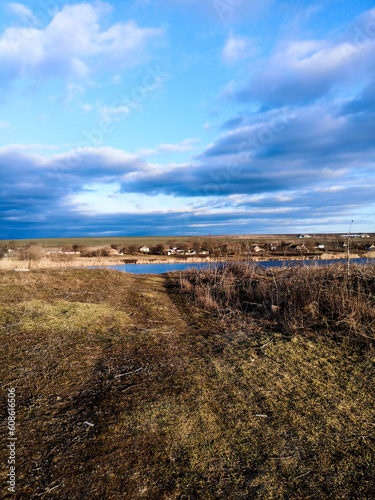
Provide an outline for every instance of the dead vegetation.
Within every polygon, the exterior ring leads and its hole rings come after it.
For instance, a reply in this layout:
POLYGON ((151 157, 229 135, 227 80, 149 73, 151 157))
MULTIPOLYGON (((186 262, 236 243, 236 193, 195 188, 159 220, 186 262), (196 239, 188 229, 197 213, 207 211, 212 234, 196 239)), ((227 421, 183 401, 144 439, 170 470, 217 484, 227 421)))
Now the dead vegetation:
POLYGON ((295 266, 280 268, 265 268, 246 263, 232 263, 206 270, 192 269, 180 276, 180 287, 194 299, 195 303, 223 318, 229 317, 250 318, 255 315, 274 325, 279 332, 289 336, 299 332, 307 336, 327 335, 340 340, 346 339, 350 342, 365 344, 374 343, 375 307, 375 265, 352 266, 348 279, 347 267, 341 264, 320 267, 316 266, 295 266))
MULTIPOLYGON (((195 272, 166 276, 134 276, 107 270, 31 271, 27 273, 2 272, 0 276, 0 337, 3 360, 0 371, 3 388, 15 387, 17 406, 17 498, 74 499, 206 499, 373 498, 375 494, 373 479, 375 438, 373 328, 373 268, 353 268, 348 283, 340 267, 312 269, 309 277, 303 270, 257 271, 250 266, 232 266, 220 271, 195 272)), ((1 447, 1 484, 6 484, 6 450, 1 447)), ((5 437, 5 398, 1 398, 2 433, 5 437)))

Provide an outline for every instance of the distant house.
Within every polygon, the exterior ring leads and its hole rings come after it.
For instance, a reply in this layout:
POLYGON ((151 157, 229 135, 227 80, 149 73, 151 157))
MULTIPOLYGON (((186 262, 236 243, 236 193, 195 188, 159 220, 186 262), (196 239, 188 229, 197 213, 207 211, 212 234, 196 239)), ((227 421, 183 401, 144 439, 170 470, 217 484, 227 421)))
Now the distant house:
POLYGON ((148 253, 150 252, 150 248, 146 246, 143 246, 139 248, 139 251, 143 253, 148 253))
POLYGON ((172 247, 174 248, 169 248, 167 251, 167 255, 172 255, 176 253, 177 253, 178 247, 172 247))
POLYGON ((371 245, 367 247, 367 250, 370 251, 375 251, 375 245, 371 245))
POLYGON ((350 238, 365 238, 370 237, 369 235, 359 234, 345 234, 340 236, 343 238, 348 238, 350 235, 350 238))
POLYGON ((199 250, 198 254, 199 253, 201 255, 208 255, 209 253, 209 251, 203 250, 199 250))
POLYGON ((300 251, 303 250, 307 250, 307 249, 304 244, 296 245, 297 244, 292 244, 288 247, 292 250, 296 250, 300 251))
POLYGON ((315 248, 318 249, 323 250, 325 249, 325 245, 323 244, 317 244, 315 248))
POLYGON ((300 239, 303 238, 311 238, 311 235, 307 234, 300 234, 296 237, 300 239))
POLYGON ((270 250, 272 251, 277 250, 277 246, 275 244, 271 243, 270 246, 270 250))
POLYGON ((257 253, 264 251, 264 249, 260 247, 257 245, 253 247, 252 250, 257 253))

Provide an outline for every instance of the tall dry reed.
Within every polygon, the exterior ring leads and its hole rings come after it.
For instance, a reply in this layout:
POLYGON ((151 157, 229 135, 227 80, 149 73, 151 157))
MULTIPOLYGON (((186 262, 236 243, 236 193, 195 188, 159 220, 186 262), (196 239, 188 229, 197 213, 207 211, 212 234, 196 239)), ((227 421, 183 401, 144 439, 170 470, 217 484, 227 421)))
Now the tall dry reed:
POLYGON ((246 263, 233 263, 216 268, 190 270, 180 275, 180 287, 200 306, 211 312, 224 317, 231 315, 260 317, 277 322, 279 328, 282 333, 291 334, 297 331, 312 334, 330 334, 341 340, 344 336, 352 340, 368 343, 375 340, 374 330, 375 320, 375 265, 353 265, 348 279, 345 265, 336 264, 328 266, 296 266, 280 268, 264 268, 246 263))

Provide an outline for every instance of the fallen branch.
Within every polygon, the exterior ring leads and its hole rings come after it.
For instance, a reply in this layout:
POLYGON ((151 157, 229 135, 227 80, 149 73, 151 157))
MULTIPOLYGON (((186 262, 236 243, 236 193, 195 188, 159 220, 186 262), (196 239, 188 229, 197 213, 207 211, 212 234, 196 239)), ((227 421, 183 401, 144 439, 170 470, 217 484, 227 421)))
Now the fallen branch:
MULTIPOLYGON (((93 294, 102 293, 97 291, 95 292, 84 291, 82 292, 73 292, 68 294, 64 296, 62 300, 63 300, 69 297, 74 295, 85 294, 93 294)), ((64 294, 62 294, 55 294, 55 296, 60 296, 64 294)))
POLYGON ((140 371, 144 369, 144 367, 141 367, 136 370, 131 371, 126 373, 116 375, 115 378, 117 378, 129 375, 140 371))
POLYGON ((251 346, 249 347, 262 349, 274 341, 274 338, 273 338, 264 344, 254 345, 249 345, 251 346))
POLYGON ((134 384, 122 390, 121 392, 124 392, 132 388, 143 384, 143 381, 142 383, 136 384, 134 384))
POLYGON ((298 479, 307 475, 312 472, 312 469, 310 470, 305 473, 298 476, 293 479, 294 480, 298 479))

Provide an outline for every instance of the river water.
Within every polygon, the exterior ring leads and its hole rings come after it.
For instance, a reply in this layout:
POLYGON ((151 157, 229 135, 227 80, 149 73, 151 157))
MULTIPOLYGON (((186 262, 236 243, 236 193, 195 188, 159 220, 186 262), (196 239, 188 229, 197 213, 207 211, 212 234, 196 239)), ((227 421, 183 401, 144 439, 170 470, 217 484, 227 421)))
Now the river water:
MULTIPOLYGON (((225 264, 226 263, 205 262, 201 263, 171 263, 149 264, 127 264, 123 265, 107 266, 108 269, 111 269, 136 274, 161 274, 173 271, 181 271, 194 268, 203 269, 225 264)), ((255 262, 254 264, 258 266, 269 267, 302 266, 316 266, 327 265, 337 263, 346 263, 346 259, 340 259, 338 260, 315 260, 273 261, 255 262)), ((357 264, 375 263, 375 259, 368 259, 362 258, 360 259, 352 259, 350 263, 357 264)))

